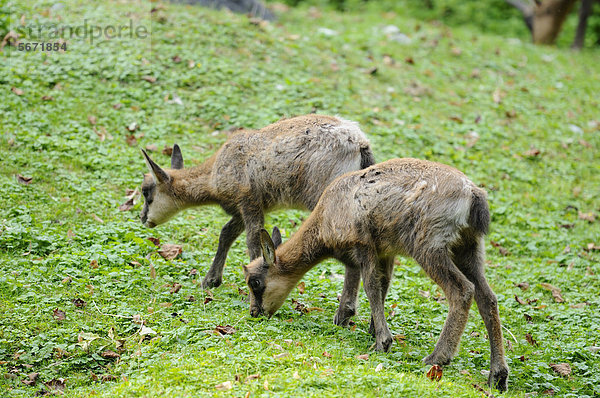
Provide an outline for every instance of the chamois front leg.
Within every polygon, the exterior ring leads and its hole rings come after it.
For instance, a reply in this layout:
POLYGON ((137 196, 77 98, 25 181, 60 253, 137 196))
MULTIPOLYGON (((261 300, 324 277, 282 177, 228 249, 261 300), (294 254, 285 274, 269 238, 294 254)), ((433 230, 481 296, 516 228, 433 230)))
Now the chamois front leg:
POLYGON ((340 326, 344 327, 348 326, 352 316, 356 315, 356 306, 360 284, 360 270, 353 265, 348 263, 346 266, 344 284, 339 306, 334 317, 334 324, 340 326))
POLYGON ((377 351, 387 352, 390 348, 393 340, 385 318, 383 302, 385 295, 382 289, 381 279, 383 271, 381 268, 375 252, 366 247, 361 249, 355 249, 355 257, 360 264, 363 281, 363 286, 371 307, 371 315, 373 320, 377 351))
POLYGON ((244 229, 244 223, 240 215, 236 214, 228 221, 222 229, 220 234, 217 252, 210 268, 202 282, 202 288, 211 288, 221 286, 224 265, 226 260, 227 254, 231 246, 244 229))
POLYGON ((261 256, 261 247, 260 243, 261 231, 264 226, 264 215, 260 206, 254 205, 248 205, 242 208, 242 216, 245 226, 247 236, 246 237, 246 241, 250 259, 253 260, 261 256))

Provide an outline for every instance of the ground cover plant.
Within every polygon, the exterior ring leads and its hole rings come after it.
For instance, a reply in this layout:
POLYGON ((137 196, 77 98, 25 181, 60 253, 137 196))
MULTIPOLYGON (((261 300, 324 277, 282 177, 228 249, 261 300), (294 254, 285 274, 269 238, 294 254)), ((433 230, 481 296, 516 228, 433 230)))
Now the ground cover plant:
MULTIPOLYGON (((487 277, 498 298, 511 374, 507 396, 599 396, 600 210, 599 106, 600 74, 597 49, 574 53, 562 48, 536 47, 521 40, 483 34, 471 27, 449 27, 370 7, 345 13, 319 8, 279 9, 279 21, 271 24, 233 14, 169 3, 83 2, 56 3, 27 1, 7 4, 13 12, 8 25, 28 43, 27 24, 100 25, 127 23, 146 27, 151 34, 97 39, 66 38, 67 51, 21 51, 10 45, 3 46, 0 83, 0 381, 3 396, 30 396, 59 391, 66 396, 273 396, 480 396, 489 394, 485 383, 490 354, 485 328, 474 304, 459 352, 437 383, 427 379, 421 359, 431 352, 448 310, 442 291, 412 261, 399 258, 385 309, 395 340, 390 353, 374 353, 368 332, 369 308, 363 292, 354 325, 345 330, 332 324, 344 267, 330 260, 311 271, 272 320, 250 318, 241 265, 248 261, 242 235, 230 250, 223 285, 209 292, 199 287, 214 254, 220 228, 229 218, 217 208, 190 209, 159 229, 148 230, 139 223, 139 186, 145 167, 139 148, 147 148, 160 165, 169 165, 169 148, 177 141, 189 166, 205 159, 239 126, 258 128, 286 116, 316 112, 356 119, 371 140, 377 160, 408 156, 444 162, 461 170, 488 191, 492 220, 487 246, 487 277)), ((267 216, 267 228, 277 225, 287 240, 307 214, 297 211, 278 211, 267 216)))

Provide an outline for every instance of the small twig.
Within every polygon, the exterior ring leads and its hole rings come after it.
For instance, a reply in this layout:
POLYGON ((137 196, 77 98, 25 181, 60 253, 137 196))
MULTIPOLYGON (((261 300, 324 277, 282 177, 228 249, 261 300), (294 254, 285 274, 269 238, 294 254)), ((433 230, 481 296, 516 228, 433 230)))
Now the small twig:
POLYGON ((517 346, 518 344, 519 346, 519 342, 518 341, 512 332, 507 328, 503 325, 502 324, 502 328, 504 328, 513 338, 517 346))

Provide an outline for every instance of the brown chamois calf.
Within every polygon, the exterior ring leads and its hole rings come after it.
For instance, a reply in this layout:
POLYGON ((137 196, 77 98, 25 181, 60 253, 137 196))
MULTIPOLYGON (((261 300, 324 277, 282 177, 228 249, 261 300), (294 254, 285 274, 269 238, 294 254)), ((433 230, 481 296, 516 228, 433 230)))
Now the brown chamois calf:
POLYGON ((340 304, 333 322, 346 326, 355 312, 361 275, 371 309, 371 332, 375 335, 377 351, 389 351, 393 339, 384 317, 384 303, 393 273, 393 259, 396 254, 412 256, 443 290, 449 303, 449 313, 433 353, 423 359, 426 364, 447 365, 456 353, 460 338, 464 330, 474 297, 488 332, 491 349, 491 367, 489 383, 501 390, 507 390, 508 368, 504 356, 503 339, 496 297, 484 277, 484 236, 487 232, 490 218, 485 191, 477 187, 461 172, 446 165, 414 159, 393 159, 362 170, 349 173, 335 179, 324 192, 312 213, 288 241, 277 247, 263 228, 261 235, 262 256, 244 267, 245 277, 250 289, 251 315, 273 315, 304 274, 323 259, 330 257, 340 260, 347 268, 340 304))
POLYGON ((298 208, 312 211, 324 189, 338 176, 348 172, 362 169, 375 163, 369 142, 357 123, 337 117, 311 114, 282 120, 258 130, 239 130, 212 156, 202 164, 192 168, 183 168, 183 160, 180 148, 174 145, 171 161, 171 169, 162 169, 142 150, 150 173, 145 175, 142 187, 145 203, 140 217, 143 224, 152 228, 167 221, 182 209, 207 204, 219 204, 231 217, 220 233, 217 252, 210 268, 202 283, 203 287, 215 287, 221 285, 224 265, 229 248, 245 227, 250 258, 254 259, 260 256, 260 234, 264 224, 264 213, 278 207, 298 208))

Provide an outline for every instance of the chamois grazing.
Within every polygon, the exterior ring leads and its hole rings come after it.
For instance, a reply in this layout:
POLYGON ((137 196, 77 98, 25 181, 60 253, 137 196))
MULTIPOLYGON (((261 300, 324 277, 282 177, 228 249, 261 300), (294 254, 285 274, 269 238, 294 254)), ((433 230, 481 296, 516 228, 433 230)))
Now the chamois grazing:
POLYGON ((312 213, 289 240, 277 247, 263 228, 261 232, 262 256, 243 268, 250 290, 251 316, 273 315, 304 274, 323 259, 331 257, 338 259, 346 266, 346 275, 339 307, 333 321, 338 325, 345 326, 356 311, 356 302, 361 278, 371 309, 371 332, 376 337, 376 350, 389 351, 393 338, 384 317, 384 303, 393 273, 393 259, 396 254, 412 256, 443 290, 449 303, 449 313, 433 353, 423 359, 426 364, 447 365, 455 354, 466 324, 473 297, 486 326, 491 346, 491 369, 488 382, 502 391, 507 389, 508 369, 504 355, 502 332, 496 297, 484 277, 484 236, 487 232, 490 218, 485 191, 477 187, 461 172, 446 165, 414 159, 393 159, 362 170, 349 173, 335 179, 324 192, 312 213))
POLYGON ((282 120, 258 130, 239 130, 213 155, 200 165, 190 168, 183 168, 183 159, 179 145, 174 145, 170 169, 162 169, 142 150, 150 173, 144 176, 142 191, 145 202, 140 218, 143 224, 151 228, 166 222, 179 211, 189 207, 210 204, 219 204, 231 218, 221 230, 217 252, 210 268, 202 283, 203 287, 218 287, 222 282, 223 268, 229 248, 245 227, 250 258, 254 259, 260 256, 260 234, 264 224, 264 213, 278 207, 286 207, 313 210, 321 194, 331 181, 344 173, 362 169, 375 163, 369 142, 357 123, 337 117, 313 114, 282 120))

